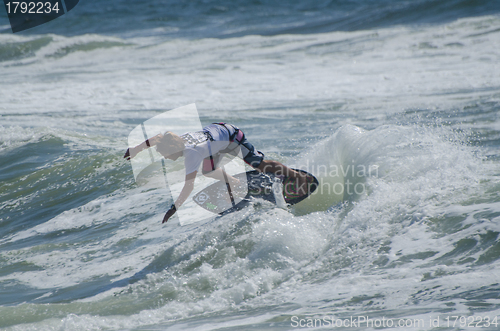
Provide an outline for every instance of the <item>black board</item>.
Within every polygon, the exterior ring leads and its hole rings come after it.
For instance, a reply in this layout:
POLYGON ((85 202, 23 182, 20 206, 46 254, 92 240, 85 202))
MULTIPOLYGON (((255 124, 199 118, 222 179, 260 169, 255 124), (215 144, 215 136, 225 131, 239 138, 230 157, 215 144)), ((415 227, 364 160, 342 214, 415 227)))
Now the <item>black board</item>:
POLYGON ((211 212, 218 214, 226 214, 243 208, 249 204, 253 199, 262 199, 279 205, 280 201, 276 201, 275 194, 282 194, 285 205, 294 205, 305 199, 316 190, 319 181, 311 174, 305 171, 298 169, 294 169, 308 175, 309 179, 309 188, 307 194, 303 195, 296 194, 295 179, 280 175, 277 176, 272 173, 261 173, 255 170, 242 173, 232 176, 238 179, 242 183, 247 183, 247 187, 236 187, 232 189, 225 183, 221 181, 212 184, 193 196, 193 200, 201 207, 211 212), (273 186, 275 182, 282 187, 273 186))

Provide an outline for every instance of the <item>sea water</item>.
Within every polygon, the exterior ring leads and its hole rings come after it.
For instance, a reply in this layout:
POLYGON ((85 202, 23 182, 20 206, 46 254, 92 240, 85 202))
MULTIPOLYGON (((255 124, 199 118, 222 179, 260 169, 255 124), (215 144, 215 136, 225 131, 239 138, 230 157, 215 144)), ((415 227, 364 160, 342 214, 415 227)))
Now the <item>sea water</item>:
POLYGON ((204 330, 391 329, 498 330, 500 307, 500 17, 499 1, 429 0, 403 1, 180 1, 135 2, 121 1, 83 1, 67 14, 44 25, 13 35, 3 8, 0 15, 0 330, 204 330), (202 124, 223 121, 238 125, 253 144, 269 158, 312 171, 322 180, 315 208, 283 210, 269 203, 256 202, 241 211, 182 226, 174 221, 160 224, 174 198, 168 190, 137 185, 129 162, 123 159, 129 133, 139 124, 165 111, 196 102, 202 124))

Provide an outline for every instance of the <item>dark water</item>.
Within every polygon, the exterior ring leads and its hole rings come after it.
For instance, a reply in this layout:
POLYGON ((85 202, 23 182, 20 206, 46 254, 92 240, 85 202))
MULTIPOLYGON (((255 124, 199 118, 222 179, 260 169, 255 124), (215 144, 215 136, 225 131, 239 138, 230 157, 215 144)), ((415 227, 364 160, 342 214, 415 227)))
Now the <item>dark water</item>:
MULTIPOLYGON (((333 1, 320 0, 308 1, 199 1, 157 1, 153 2, 107 1, 102 0, 90 1, 82 0, 75 9, 61 18, 22 33, 26 35, 53 33, 70 36, 92 33, 120 36, 139 36, 158 35, 173 38, 216 38, 239 37, 247 35, 269 35, 322 33, 334 31, 356 31, 396 25, 433 24, 449 22, 461 18, 496 14, 500 12, 500 2, 493 0, 480 1, 470 0, 407 0, 403 1, 387 0, 361 0, 333 1)), ((0 25, 7 25, 6 12, 2 11, 0 19, 4 22, 0 25)))

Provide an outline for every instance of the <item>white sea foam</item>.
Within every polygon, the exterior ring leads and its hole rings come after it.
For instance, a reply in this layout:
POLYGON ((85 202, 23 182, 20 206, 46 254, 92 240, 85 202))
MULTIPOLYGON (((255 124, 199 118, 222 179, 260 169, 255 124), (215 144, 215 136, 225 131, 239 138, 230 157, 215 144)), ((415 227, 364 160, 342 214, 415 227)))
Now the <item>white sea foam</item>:
MULTIPOLYGON (((417 29, 402 27, 372 31, 339 32, 311 35, 284 35, 273 37, 248 36, 241 38, 214 40, 171 40, 160 43, 148 39, 146 46, 141 39, 126 41, 95 35, 89 35, 67 38, 52 36, 53 41, 36 53, 36 61, 29 64, 12 66, 4 65, 1 89, 4 111, 13 115, 3 117, 4 125, 54 126, 54 119, 58 120, 58 125, 76 130, 93 132, 101 130, 125 134, 125 125, 120 121, 138 116, 142 119, 152 117, 151 109, 170 109, 196 101, 200 110, 238 111, 244 109, 263 109, 320 104, 332 101, 349 104, 348 112, 356 111, 377 116, 415 107, 441 108, 456 103, 456 97, 465 100, 488 93, 490 87, 499 85, 499 78, 493 69, 500 53, 496 29, 500 23, 496 16, 461 20, 441 26, 417 29), (121 43, 125 46, 99 47, 89 50, 79 49, 59 58, 50 56, 75 44, 121 43)), ((23 40, 27 37, 10 36, 7 38, 23 40)), ((272 111, 261 116, 272 116, 272 111)))

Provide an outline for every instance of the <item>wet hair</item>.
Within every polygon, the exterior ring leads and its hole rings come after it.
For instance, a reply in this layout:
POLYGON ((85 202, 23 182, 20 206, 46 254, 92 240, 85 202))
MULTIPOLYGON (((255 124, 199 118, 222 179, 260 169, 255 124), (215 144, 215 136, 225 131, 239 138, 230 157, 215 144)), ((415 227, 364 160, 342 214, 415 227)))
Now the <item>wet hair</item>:
POLYGON ((169 131, 167 131, 160 139, 156 146, 156 149, 160 154, 168 156, 183 151, 185 147, 184 141, 177 135, 169 131))

